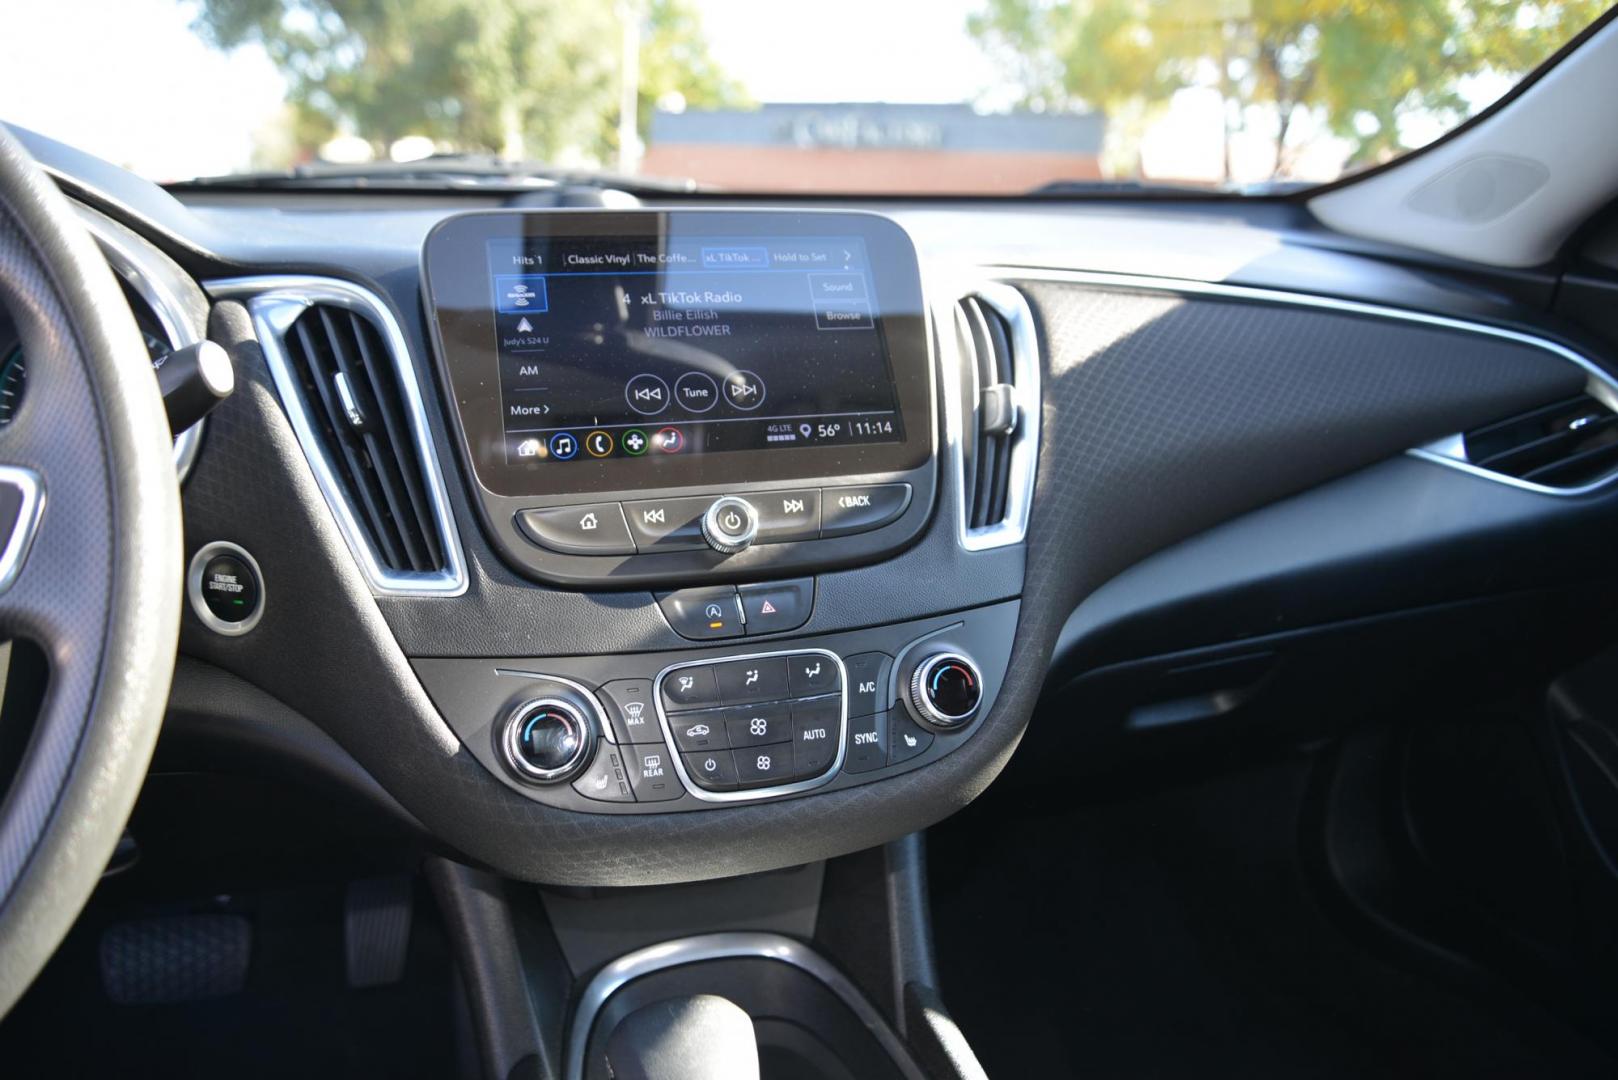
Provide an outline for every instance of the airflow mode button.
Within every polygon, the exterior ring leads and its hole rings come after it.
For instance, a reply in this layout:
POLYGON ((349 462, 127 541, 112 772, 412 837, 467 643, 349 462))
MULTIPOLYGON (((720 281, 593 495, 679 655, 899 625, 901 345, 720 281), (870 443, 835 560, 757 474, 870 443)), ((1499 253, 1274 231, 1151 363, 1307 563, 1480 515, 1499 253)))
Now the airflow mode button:
POLYGON ((907 483, 829 488, 823 490, 821 532, 823 537, 843 536, 873 530, 897 520, 907 508, 911 497, 911 488, 907 483))

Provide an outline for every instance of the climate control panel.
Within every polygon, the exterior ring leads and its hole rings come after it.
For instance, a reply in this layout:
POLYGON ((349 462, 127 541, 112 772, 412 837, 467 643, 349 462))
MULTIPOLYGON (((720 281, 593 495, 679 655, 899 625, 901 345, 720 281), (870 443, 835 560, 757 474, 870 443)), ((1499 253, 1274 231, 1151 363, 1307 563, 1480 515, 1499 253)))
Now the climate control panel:
POLYGON ((803 795, 874 782, 944 757, 972 736, 993 707, 1016 627, 1017 601, 929 619, 828 635, 752 651, 735 648, 612 656, 484 660, 423 658, 412 662, 440 711, 468 748, 505 783, 537 801, 595 813, 677 812, 803 795))

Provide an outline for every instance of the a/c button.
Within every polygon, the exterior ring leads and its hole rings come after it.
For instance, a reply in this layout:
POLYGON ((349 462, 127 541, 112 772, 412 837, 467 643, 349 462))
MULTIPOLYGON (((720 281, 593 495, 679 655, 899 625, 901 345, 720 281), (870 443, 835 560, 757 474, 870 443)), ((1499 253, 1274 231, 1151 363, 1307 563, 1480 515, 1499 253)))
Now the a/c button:
POLYGON ((821 533, 824 537, 842 536, 876 529, 898 519, 906 509, 912 495, 909 484, 891 484, 843 487, 823 489, 821 533))

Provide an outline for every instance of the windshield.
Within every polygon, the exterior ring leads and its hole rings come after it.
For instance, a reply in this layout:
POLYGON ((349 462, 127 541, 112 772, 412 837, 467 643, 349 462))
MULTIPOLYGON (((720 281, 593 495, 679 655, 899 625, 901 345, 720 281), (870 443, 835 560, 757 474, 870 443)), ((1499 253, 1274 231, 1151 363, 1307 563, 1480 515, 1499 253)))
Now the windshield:
POLYGON ((513 178, 600 171, 743 191, 1017 193, 1172 185, 1251 192, 1332 180, 1423 146, 1493 102, 1603 13, 1604 2, 1225 0, 908 0, 614 0, 83 0, 12 6, 0 44, 0 118, 74 144, 162 183, 250 171, 306 180, 382 176, 513 178))

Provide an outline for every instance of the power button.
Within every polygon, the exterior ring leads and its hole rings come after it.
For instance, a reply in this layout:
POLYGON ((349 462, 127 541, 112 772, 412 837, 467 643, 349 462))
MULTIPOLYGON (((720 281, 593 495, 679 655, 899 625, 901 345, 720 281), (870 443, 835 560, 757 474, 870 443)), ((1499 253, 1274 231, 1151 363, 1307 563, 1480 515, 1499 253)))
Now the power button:
POLYGON ((198 619, 215 632, 228 636, 244 635, 255 626, 262 614, 264 603, 264 587, 262 574, 255 559, 243 548, 227 542, 214 542, 203 547, 194 555, 188 567, 187 580, 188 599, 198 619))
POLYGON ((721 553, 732 554, 742 551, 752 543, 758 533, 758 513, 748 500, 731 496, 716 499, 701 519, 702 533, 709 546, 721 553))

